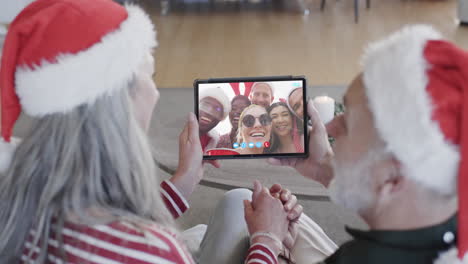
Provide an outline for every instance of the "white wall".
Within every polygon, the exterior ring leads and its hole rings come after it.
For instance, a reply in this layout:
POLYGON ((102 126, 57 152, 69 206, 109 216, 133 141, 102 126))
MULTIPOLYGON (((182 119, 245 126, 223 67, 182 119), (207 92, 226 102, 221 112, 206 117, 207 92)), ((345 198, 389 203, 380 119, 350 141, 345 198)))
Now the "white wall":
POLYGON ((33 1, 34 0, 0 0, 0 24, 6 24, 10 23, 19 12, 27 5, 33 1))

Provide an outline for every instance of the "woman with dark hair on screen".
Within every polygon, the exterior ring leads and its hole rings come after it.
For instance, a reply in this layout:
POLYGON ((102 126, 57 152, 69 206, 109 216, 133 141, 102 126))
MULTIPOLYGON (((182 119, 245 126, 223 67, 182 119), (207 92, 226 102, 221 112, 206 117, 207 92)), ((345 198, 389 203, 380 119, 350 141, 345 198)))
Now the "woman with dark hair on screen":
POLYGON ((237 134, 239 123, 240 116, 244 109, 252 104, 247 96, 241 95, 236 95, 231 101, 231 110, 229 113, 229 119, 232 127, 230 132, 225 134, 221 136, 218 143, 216 147, 219 148, 233 148, 233 143, 237 142, 237 134))
POLYGON ((269 153, 299 153, 304 152, 304 148, 303 141, 304 143, 303 123, 291 111, 286 103, 282 102, 278 102, 271 105, 267 110, 272 122, 272 135, 271 146, 269 149, 269 153))

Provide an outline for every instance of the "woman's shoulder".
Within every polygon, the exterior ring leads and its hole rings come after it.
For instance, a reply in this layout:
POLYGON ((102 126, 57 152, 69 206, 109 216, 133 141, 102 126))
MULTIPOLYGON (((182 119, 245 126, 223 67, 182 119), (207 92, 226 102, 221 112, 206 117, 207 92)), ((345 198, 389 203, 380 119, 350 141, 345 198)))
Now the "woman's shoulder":
POLYGON ((142 237, 148 243, 156 245, 161 248, 168 250, 172 249, 178 251, 183 249, 183 244, 179 238, 178 232, 174 229, 163 226, 154 222, 150 222, 138 223, 131 221, 118 221, 108 225, 110 228, 118 230, 126 234, 130 234, 134 236, 142 237))
POLYGON ((98 252, 102 250, 108 254, 115 255, 116 258, 134 259, 136 261, 142 261, 145 263, 161 263, 157 260, 171 260, 177 263, 193 263, 192 258, 181 241, 177 237, 177 233, 171 229, 161 226, 156 223, 138 223, 131 221, 122 220, 109 223, 89 226, 66 223, 64 230, 64 235, 67 235, 67 228, 69 233, 73 234, 75 242, 90 244, 97 248, 98 252))

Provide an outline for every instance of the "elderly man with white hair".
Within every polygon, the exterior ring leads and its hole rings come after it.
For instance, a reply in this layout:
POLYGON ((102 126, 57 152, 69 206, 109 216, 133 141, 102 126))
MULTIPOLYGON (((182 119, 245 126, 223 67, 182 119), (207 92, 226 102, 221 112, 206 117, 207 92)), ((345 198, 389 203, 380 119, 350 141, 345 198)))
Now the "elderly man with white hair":
MULTIPOLYGON (((363 71, 353 80, 344 97, 346 111, 324 127, 310 102, 308 110, 314 127, 310 136, 311 156, 307 159, 295 159, 269 160, 273 164, 291 166, 304 176, 316 180, 329 188, 332 200, 358 213, 371 229, 366 231, 347 228, 345 230, 354 238, 340 247, 322 263, 412 263, 468 263, 467 250, 468 228, 467 196, 468 180, 468 129, 468 53, 442 38, 438 32, 428 26, 417 25, 407 27, 385 39, 370 45, 363 58, 363 71), (326 129, 336 140, 333 150, 328 145, 326 129)), ((297 263, 312 263, 309 256, 315 253, 314 246, 300 238, 308 233, 301 232, 292 251, 297 263)))

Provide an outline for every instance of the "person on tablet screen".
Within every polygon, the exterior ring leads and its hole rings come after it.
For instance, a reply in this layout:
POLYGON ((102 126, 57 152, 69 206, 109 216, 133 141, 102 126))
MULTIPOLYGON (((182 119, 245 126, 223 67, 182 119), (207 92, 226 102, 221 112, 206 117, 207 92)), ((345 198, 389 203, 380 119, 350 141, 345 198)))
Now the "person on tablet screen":
POLYGON ((288 97, 287 104, 290 110, 301 120, 303 120, 304 115, 303 114, 304 110, 303 99, 303 89, 304 88, 301 87, 294 89, 290 92, 288 97))
POLYGON ((265 143, 270 141, 271 133, 271 120, 266 110, 263 106, 256 105, 252 105, 243 110, 239 122, 238 141, 242 147, 236 150, 241 154, 264 154, 265 143))
POLYGON ((257 82, 253 84, 250 95, 250 99, 253 105, 254 104, 259 105, 264 107, 267 108, 270 106, 274 99, 274 94, 272 86, 269 83, 265 82, 257 82))
POLYGON ((229 113, 229 118, 231 125, 231 131, 221 136, 219 141, 216 147, 219 148, 233 148, 233 144, 237 141, 237 135, 238 127, 240 116, 243 110, 251 104, 251 103, 248 97, 243 95, 236 95, 231 101, 231 110, 229 113))
POLYGON ((210 88, 205 90, 201 90, 199 101, 199 122, 200 138, 203 150, 204 151, 214 148, 217 146, 220 137, 218 132, 213 130, 219 123, 227 117, 231 109, 231 105, 228 98, 223 91, 219 88, 210 88))
POLYGON ((269 152, 272 153, 299 153, 304 152, 303 139, 303 131, 302 122, 298 121, 298 118, 291 112, 286 103, 282 102, 278 102, 271 105, 267 110, 270 117, 272 121, 272 135, 271 146, 269 152))

